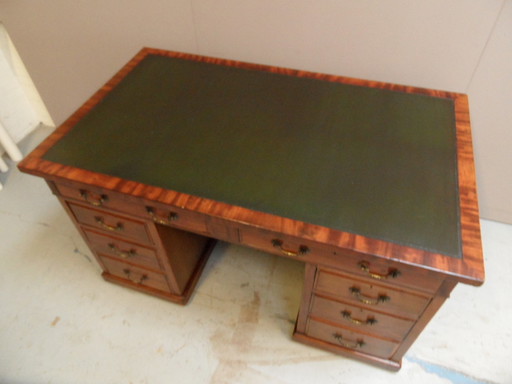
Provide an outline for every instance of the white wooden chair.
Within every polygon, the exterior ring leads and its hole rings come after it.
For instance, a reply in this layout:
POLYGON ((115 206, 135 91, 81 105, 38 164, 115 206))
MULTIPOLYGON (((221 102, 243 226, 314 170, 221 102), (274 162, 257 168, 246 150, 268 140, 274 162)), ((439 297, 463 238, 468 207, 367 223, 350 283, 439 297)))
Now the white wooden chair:
MULTIPOLYGON (((20 161, 22 158, 22 154, 16 144, 12 139, 7 131, 0 121, 0 145, 5 151, 8 155, 13 161, 20 161)), ((0 172, 8 172, 8 167, 4 160, 0 156, 0 172)), ((0 182, 0 191, 3 187, 0 182)), ((0 150, 0 155, 2 153, 0 150)))

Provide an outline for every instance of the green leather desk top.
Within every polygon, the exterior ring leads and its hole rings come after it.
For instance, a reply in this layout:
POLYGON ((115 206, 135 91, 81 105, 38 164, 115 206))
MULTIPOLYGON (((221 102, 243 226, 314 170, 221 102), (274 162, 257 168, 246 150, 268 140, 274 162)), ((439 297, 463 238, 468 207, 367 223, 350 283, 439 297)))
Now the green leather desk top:
POLYGON ((47 160, 298 220, 460 258, 461 254, 456 154, 455 119, 453 100, 344 84, 160 56, 148 56, 78 124, 42 157, 47 160))

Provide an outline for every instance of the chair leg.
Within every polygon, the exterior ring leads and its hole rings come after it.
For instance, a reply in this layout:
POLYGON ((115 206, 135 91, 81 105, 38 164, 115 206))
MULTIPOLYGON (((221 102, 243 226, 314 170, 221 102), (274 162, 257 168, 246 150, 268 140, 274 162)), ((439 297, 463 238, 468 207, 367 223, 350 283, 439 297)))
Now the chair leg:
POLYGON ((3 147, 9 156, 13 161, 20 161, 23 157, 21 152, 18 148, 14 141, 12 140, 4 126, 0 123, 0 143, 3 147))
POLYGON ((0 154, 0 172, 6 172, 8 171, 8 167, 4 160, 2 158, 0 154))

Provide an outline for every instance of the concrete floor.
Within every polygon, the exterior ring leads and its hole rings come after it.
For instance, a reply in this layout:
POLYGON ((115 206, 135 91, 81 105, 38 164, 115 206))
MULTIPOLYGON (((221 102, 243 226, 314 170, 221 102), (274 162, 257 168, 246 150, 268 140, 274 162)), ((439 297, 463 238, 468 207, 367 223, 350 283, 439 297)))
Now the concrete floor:
MULTIPOLYGON (((212 255, 194 296, 186 307, 179 306, 105 282, 100 278, 100 269, 57 201, 41 179, 20 173, 12 167, 8 173, 0 175, 4 188, 0 195, 0 383, 180 383, 240 383, 244 384, 261 383, 345 383, 429 383, 512 383, 512 226, 482 220, 483 241, 486 260, 487 280, 483 287, 459 286, 404 358, 402 371, 393 373, 294 342, 291 337, 299 301, 303 268, 301 263, 233 245, 219 244, 212 255)), ((51 131, 42 127, 21 144, 24 154, 51 131)))

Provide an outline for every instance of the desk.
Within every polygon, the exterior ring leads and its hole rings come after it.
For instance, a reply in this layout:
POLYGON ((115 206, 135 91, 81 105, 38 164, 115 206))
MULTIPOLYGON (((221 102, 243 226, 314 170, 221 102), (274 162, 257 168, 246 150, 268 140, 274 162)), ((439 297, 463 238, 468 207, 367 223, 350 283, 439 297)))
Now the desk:
POLYGON ((397 371, 403 356, 458 282, 480 285, 484 278, 468 104, 465 95, 265 66, 144 48, 60 127, 18 165, 22 171, 45 178, 97 258, 106 280, 181 304, 188 302, 216 239, 244 245, 305 262, 305 276, 294 336, 295 340, 397 371))

